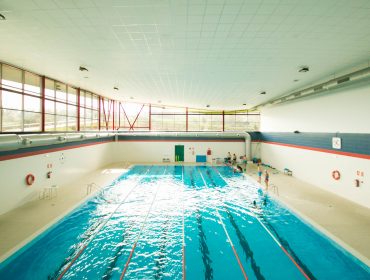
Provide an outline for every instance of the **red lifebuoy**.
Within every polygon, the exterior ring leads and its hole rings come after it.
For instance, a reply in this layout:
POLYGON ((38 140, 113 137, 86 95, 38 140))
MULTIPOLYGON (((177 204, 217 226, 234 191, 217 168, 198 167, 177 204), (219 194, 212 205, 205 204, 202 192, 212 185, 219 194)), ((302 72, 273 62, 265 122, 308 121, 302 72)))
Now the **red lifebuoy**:
POLYGON ((29 187, 30 186, 34 183, 35 179, 35 176, 32 174, 28 174, 26 177, 26 183, 29 187))
POLYGON ((339 180, 341 176, 339 171, 337 170, 336 170, 332 172, 332 176, 334 180, 339 180))

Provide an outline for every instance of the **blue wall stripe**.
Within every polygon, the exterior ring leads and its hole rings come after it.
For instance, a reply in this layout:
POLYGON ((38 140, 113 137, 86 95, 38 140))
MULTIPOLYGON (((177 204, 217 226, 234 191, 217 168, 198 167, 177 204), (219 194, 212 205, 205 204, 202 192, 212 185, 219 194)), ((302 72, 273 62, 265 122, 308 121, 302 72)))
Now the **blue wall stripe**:
POLYGON ((370 134, 344 133, 316 133, 306 132, 294 133, 262 132, 260 135, 260 139, 255 139, 265 142, 273 142, 285 144, 323 149, 338 152, 340 151, 343 152, 367 155, 370 155, 370 134), (340 150, 332 148, 332 137, 337 137, 341 138, 342 147, 340 150))

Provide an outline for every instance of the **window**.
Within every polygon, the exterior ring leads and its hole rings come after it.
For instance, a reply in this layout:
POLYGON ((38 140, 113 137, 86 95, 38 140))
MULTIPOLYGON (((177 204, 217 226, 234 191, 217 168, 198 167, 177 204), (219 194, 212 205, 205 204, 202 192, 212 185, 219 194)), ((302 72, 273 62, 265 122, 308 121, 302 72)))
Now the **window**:
POLYGON ((96 95, 86 91, 81 90, 80 93, 80 130, 98 130, 99 128, 99 97, 96 95))
POLYGON ((4 132, 41 131, 41 108, 40 85, 40 80, 39 76, 33 74, 11 66, 0 64, 1 82, 0 100, 1 102, 1 131, 4 132))
POLYGON ((44 78, 39 75, 0 62, 0 132, 39 132, 43 130, 52 132, 57 131, 77 131, 79 126, 81 131, 96 130, 110 130, 115 129, 124 130, 147 131, 151 130, 156 131, 248 131, 259 130, 260 116, 257 112, 253 114, 248 113, 228 112, 224 114, 220 111, 202 111, 193 109, 189 111, 185 108, 133 103, 120 102, 105 98, 83 89, 79 89, 64 83, 48 78, 44 78), (44 127, 42 127, 42 111, 44 107, 44 127))

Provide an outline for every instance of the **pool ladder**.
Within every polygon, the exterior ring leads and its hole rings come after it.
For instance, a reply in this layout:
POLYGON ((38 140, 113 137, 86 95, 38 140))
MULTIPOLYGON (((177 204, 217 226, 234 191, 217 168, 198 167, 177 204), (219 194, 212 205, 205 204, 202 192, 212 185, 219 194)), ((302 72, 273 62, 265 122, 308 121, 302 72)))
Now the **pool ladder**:
POLYGON ((276 184, 272 184, 268 187, 272 190, 272 192, 278 196, 279 196, 279 191, 278 186, 274 185, 276 184))
POLYGON ((94 190, 92 189, 100 189, 100 186, 93 182, 88 184, 87 183, 86 190, 86 195, 92 194, 90 193, 94 190))

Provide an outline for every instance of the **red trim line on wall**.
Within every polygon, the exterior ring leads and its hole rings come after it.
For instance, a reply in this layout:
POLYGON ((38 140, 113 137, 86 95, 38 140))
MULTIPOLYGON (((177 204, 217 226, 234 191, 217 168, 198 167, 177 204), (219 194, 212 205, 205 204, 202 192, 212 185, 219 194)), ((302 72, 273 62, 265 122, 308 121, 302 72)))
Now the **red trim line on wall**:
POLYGON ((356 157, 354 158, 370 159, 370 155, 354 153, 349 152, 337 151, 327 149, 312 147, 295 145, 293 144, 288 144, 276 142, 260 141, 265 144, 269 144, 283 146, 293 148, 308 150, 333 154, 345 156, 356 157))

